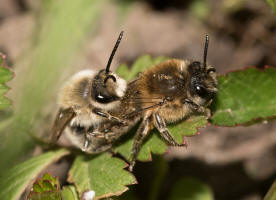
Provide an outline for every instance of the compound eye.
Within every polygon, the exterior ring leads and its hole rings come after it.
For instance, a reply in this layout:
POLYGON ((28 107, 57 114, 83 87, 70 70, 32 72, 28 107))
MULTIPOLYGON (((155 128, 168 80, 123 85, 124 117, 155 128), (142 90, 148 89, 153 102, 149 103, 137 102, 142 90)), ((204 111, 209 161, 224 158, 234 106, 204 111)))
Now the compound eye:
POLYGON ((106 101, 104 100, 107 98, 102 95, 101 94, 97 94, 96 96, 96 100, 99 102, 101 102, 106 101))
POLYGON ((208 96, 208 91, 203 87, 198 85, 195 87, 196 91, 196 92, 199 96, 204 97, 208 96))
POLYGON ((99 93, 95 95, 95 100, 100 103, 107 104, 105 103, 110 103, 110 102, 118 100, 118 97, 109 95, 106 95, 99 93))

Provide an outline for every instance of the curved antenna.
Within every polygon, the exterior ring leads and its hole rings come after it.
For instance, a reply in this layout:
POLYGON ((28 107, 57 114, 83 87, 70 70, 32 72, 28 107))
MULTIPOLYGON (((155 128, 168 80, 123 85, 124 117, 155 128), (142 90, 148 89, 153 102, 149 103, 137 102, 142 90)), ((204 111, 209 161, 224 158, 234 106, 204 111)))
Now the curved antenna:
POLYGON ((210 36, 206 35, 205 45, 204 49, 203 62, 203 66, 206 71, 206 67, 207 63, 206 65, 207 57, 208 47, 209 41, 209 37, 210 36))
POLYGON ((110 56, 106 67, 106 74, 109 72, 111 63, 115 54, 116 51, 119 45, 123 35, 124 31, 121 31, 117 40, 110 56))

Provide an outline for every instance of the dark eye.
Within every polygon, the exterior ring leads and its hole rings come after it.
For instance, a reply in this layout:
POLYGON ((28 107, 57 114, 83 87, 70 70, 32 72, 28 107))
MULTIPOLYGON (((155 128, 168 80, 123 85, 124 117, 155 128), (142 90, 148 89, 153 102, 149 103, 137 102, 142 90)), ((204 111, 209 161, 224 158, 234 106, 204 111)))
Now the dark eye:
POLYGON ((208 95, 208 91, 203 87, 198 85, 196 86, 195 87, 196 93, 201 97, 207 97, 208 95))
POLYGON ((96 93, 95 98, 96 101, 100 103, 109 103, 113 101, 118 100, 118 97, 113 95, 107 95, 100 93, 96 93))

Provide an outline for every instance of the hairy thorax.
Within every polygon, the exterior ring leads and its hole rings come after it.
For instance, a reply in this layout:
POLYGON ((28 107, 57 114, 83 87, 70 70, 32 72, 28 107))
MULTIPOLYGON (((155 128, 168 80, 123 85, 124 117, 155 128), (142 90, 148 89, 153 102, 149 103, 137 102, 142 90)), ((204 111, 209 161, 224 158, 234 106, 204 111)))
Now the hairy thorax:
POLYGON ((161 117, 163 117, 166 122, 168 123, 172 123, 177 122, 183 119, 189 115, 192 111, 190 107, 188 105, 181 103, 179 99, 171 102, 169 102, 159 108, 158 111, 161 117))

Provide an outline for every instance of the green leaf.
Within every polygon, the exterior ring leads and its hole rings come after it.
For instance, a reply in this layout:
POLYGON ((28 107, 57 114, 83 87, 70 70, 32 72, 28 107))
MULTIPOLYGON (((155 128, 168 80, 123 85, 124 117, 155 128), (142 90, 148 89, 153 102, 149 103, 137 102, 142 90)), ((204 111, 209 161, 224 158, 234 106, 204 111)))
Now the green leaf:
POLYGON ((184 178, 175 183, 172 189, 171 194, 169 199, 172 200, 213 200, 214 198, 211 190, 209 186, 198 180, 194 178, 184 178))
MULTIPOLYGON (((76 66, 76 59, 82 51, 81 50, 87 38, 92 36, 94 31, 97 27, 101 13, 106 7, 108 0, 69 0, 48 0, 46 1, 41 1, 41 11, 36 21, 37 22, 35 30, 33 34, 33 44, 26 52, 20 59, 15 61, 16 68, 24 68, 25 73, 20 74, 15 81, 13 90, 16 95, 13 100, 14 116, 7 129, 0 130, 0 139, 1 143, 0 148, 0 158, 1 173, 5 173, 5 170, 8 169, 20 160, 26 159, 33 148, 35 143, 29 135, 35 133, 37 138, 40 133, 41 128, 34 131, 34 127, 43 127, 45 130, 45 115, 50 114, 44 109, 54 104, 53 97, 56 97, 57 89, 61 75, 76 66)), ((7 101, 3 99, 5 106, 7 106, 7 101)))
POLYGON ((212 123, 222 126, 235 126, 238 124, 244 124, 257 119, 266 119, 276 115, 276 94, 275 90, 273 86, 276 85, 276 70, 273 68, 268 68, 264 70, 259 70, 255 68, 246 68, 248 69, 233 72, 226 74, 228 75, 218 77, 219 85, 219 90, 213 103, 211 108, 213 115, 211 119, 212 123))
POLYGON ((57 178, 53 177, 48 173, 45 173, 42 178, 37 180, 36 181, 33 185, 33 187, 27 199, 30 200, 61 200, 60 184, 57 178))
MULTIPOLYGON (((38 176, 38 175, 45 167, 51 163, 56 161, 63 156, 69 153, 68 151, 64 149, 59 149, 61 150, 54 151, 50 151, 28 160, 13 167, 0 177, 0 199, 3 200, 18 199, 24 190, 33 179, 38 176)), ((35 187, 38 188, 38 186, 35 187)))
POLYGON ((51 191, 49 192, 37 193, 33 192, 30 197, 29 196, 27 200, 62 200, 61 197, 60 192, 58 191, 51 191))
MULTIPOLYGON (((175 140, 180 143, 183 143, 183 136, 190 136, 194 135, 198 132, 196 128, 203 127, 207 124, 207 120, 205 116, 199 115, 194 115, 189 118, 181 122, 176 124, 170 125, 168 127, 175 140)), ((131 68, 131 70, 124 64, 118 67, 116 71, 121 77, 127 80, 131 80, 135 78, 138 74, 146 69, 163 61, 168 60, 168 58, 162 57, 152 58, 148 54, 137 59, 131 68)), ((162 154, 166 151, 167 147, 166 145, 159 136, 159 133, 154 129, 144 141, 140 152, 138 156, 138 160, 146 161, 151 159, 151 153, 162 154)), ((122 140, 122 142, 113 150, 119 153, 125 157, 125 158, 129 159, 133 142, 134 135, 137 130, 138 126, 135 126, 122 140)))
POLYGON ((152 66, 168 59, 169 58, 163 57, 159 57, 152 59, 150 55, 146 55, 142 56, 135 61, 131 68, 131 70, 129 70, 127 66, 124 64, 121 65, 117 68, 116 73, 124 79, 128 81, 134 79, 139 73, 152 66))
POLYGON ((126 79, 129 75, 130 71, 127 65, 126 64, 122 64, 116 69, 116 73, 121 77, 124 79, 126 79))
POLYGON ((0 84, 2 84, 12 79, 13 75, 11 71, 9 69, 5 68, 0 64, 0 84))
POLYGON ((76 190, 75 186, 71 185, 63 187, 62 191, 60 191, 60 184, 57 178, 53 177, 48 173, 46 173, 42 178, 37 180, 33 185, 33 187, 27 199, 30 200, 79 200, 78 194, 76 190))
POLYGON ((274 11, 276 14, 276 0, 266 0, 266 1, 274 11))
MULTIPOLYGON (((161 154, 165 152, 167 148, 166 144, 159 138, 159 133, 155 130, 150 132, 148 136, 143 142, 142 147, 138 155, 137 159, 143 161, 147 161, 151 160, 151 153, 157 154, 161 154)), ((138 127, 136 125, 132 130, 123 137, 120 143, 117 147, 115 147, 113 151, 119 153, 127 159, 130 159, 131 152, 134 139, 135 132, 136 132, 138 127)))
MULTIPOLYGON (((179 123, 170 125, 167 127, 174 138, 178 143, 184 143, 184 136, 192 136, 197 134, 198 128, 206 126, 207 120, 205 116, 198 115, 194 115, 189 118, 179 123)), ((155 130, 151 131, 143 143, 140 152, 138 156, 138 160, 147 161, 151 159, 151 153, 158 154, 162 154, 166 152, 167 146, 165 142, 160 138, 158 130, 153 129, 155 130)), ((114 152, 118 152, 126 158, 129 159, 131 154, 132 145, 134 141, 134 135, 137 130, 137 125, 129 132, 125 138, 122 138, 122 142, 114 149, 114 152)))
POLYGON ((9 99, 4 96, 7 92, 10 89, 4 84, 8 81, 11 80, 13 76, 12 72, 8 69, 3 67, 3 58, 1 52, 0 54, 0 87, 0 110, 2 110, 8 108, 10 105, 11 104, 9 99))
POLYGON ((123 169, 127 166, 125 162, 117 158, 111 157, 111 155, 107 153, 97 155, 93 156, 83 155, 78 156, 74 162, 72 167, 69 172, 69 176, 68 181, 75 184, 80 195, 80 196, 85 192, 91 190, 95 192, 95 196, 97 199, 121 194, 128 189, 126 185, 134 184, 136 180, 129 172, 123 169))
POLYGON ((75 186, 71 185, 69 186, 64 186, 62 190, 62 199, 65 200, 79 200, 78 194, 75 186))
POLYGON ((275 200, 276 198, 276 180, 275 180, 271 187, 266 195, 265 194, 264 200, 275 200))

